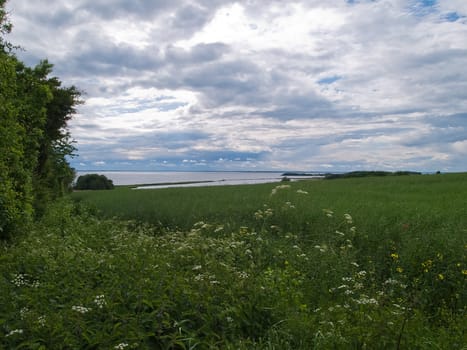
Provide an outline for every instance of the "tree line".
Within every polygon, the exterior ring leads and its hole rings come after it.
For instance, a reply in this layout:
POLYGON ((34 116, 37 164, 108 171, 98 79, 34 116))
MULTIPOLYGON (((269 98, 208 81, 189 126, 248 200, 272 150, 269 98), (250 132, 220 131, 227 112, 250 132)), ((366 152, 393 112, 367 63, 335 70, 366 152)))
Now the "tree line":
POLYGON ((64 87, 61 81, 52 75, 53 65, 45 59, 34 67, 29 67, 14 54, 16 48, 4 38, 12 29, 5 6, 6 0, 0 0, 0 239, 9 237, 42 214, 49 202, 61 196, 68 191, 75 176, 74 170, 67 161, 67 157, 72 156, 75 149, 67 127, 68 122, 76 112, 76 106, 81 103, 81 92, 74 86, 64 87))

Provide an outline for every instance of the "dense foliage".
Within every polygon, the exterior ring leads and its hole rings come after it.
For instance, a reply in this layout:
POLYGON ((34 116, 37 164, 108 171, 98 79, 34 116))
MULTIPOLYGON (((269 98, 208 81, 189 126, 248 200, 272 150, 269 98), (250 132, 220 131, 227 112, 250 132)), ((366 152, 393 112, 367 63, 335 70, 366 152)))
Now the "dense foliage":
POLYGON ((59 348, 153 349, 463 349, 466 329, 465 315, 467 303, 465 221, 451 210, 451 203, 462 207, 467 189, 455 192, 467 180, 464 176, 418 177, 417 182, 403 177, 352 179, 194 189, 89 191, 75 192, 73 196, 90 197, 126 195, 121 201, 133 216, 156 207, 152 214, 157 221, 160 201, 166 200, 176 223, 184 224, 185 209, 180 203, 188 203, 198 220, 188 229, 179 230, 137 221, 100 220, 83 209, 64 202, 51 209, 33 231, 4 250, 0 279, 3 302, 0 306, 0 348, 59 348), (403 199, 414 198, 429 200, 396 206, 400 193, 411 192, 403 199), (137 199, 148 198, 139 206, 124 202, 132 196, 137 199), (335 207, 323 207, 326 191, 335 207), (338 203, 336 197, 355 195, 338 203), (380 212, 370 210, 379 205, 380 212), (386 195, 384 203, 378 195, 386 195), (366 201, 366 208, 357 208, 366 201))
POLYGON ((113 181, 109 179, 104 175, 94 174, 88 174, 79 176, 77 180, 74 188, 78 190, 106 190, 114 188, 113 181))
POLYGON ((1 37, 12 29, 8 22, 4 7, 5 1, 1 0, 0 5, 0 175, 0 238, 9 236, 23 224, 31 221, 34 216, 40 216, 49 201, 62 195, 69 189, 75 174, 67 162, 66 157, 72 155, 73 147, 66 130, 67 122, 75 112, 74 107, 79 103, 80 92, 74 87, 62 87, 60 81, 55 77, 50 77, 52 66, 46 59, 33 68, 28 67, 15 56, 10 45, 1 37))

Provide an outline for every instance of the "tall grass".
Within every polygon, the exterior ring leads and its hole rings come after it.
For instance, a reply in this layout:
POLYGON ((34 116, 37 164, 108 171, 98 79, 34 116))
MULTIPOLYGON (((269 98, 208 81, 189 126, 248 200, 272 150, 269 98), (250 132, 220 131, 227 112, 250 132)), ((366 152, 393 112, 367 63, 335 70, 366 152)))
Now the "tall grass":
POLYGON ((0 348, 189 349, 462 349, 465 343, 467 294, 466 234, 466 174, 399 178, 376 178, 217 188, 135 191, 123 188, 112 192, 80 192, 73 195, 82 205, 76 206, 69 202, 60 203, 37 225, 14 242, 1 248, 0 289, 3 293, 0 308, 0 348), (83 203, 99 208, 101 220, 87 212, 83 203), (101 219, 117 215, 121 219, 101 219))

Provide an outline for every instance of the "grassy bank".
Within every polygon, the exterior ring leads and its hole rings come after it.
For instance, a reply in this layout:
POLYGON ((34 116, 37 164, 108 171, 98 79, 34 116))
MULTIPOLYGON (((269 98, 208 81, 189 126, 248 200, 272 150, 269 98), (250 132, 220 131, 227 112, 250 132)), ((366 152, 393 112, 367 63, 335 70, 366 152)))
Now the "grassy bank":
POLYGON ((352 179, 241 186, 147 190, 117 189, 113 191, 77 192, 72 196, 80 205, 64 202, 52 209, 45 218, 22 237, 2 248, 0 289, 3 293, 0 308, 0 344, 3 348, 210 349, 463 349, 466 333, 467 173, 445 175, 352 179))

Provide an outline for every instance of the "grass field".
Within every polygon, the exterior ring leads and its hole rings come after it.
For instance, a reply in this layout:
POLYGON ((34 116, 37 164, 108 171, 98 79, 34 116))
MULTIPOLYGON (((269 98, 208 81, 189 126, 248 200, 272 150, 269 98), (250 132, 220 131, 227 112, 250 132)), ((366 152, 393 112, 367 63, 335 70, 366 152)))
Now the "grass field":
POLYGON ((467 174, 431 175, 310 181, 257 185, 149 190, 133 190, 125 186, 109 191, 79 191, 70 196, 78 205, 65 201, 57 205, 28 233, 2 248, 0 289, 4 293, 0 309, 0 345, 5 348, 172 349, 465 349, 467 330, 466 312, 467 298, 467 174))

